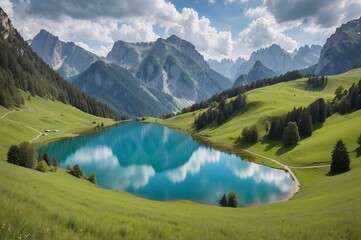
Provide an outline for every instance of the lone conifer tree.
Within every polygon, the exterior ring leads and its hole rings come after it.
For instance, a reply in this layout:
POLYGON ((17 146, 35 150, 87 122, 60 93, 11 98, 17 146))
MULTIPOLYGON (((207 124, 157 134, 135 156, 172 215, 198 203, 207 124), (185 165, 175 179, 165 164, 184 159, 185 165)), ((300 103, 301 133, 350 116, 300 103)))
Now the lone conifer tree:
POLYGON ((226 195, 225 193, 219 202, 219 205, 223 207, 227 207, 228 205, 226 195))
POLYGON ((349 170, 350 160, 349 155, 347 151, 346 147, 343 141, 342 140, 338 140, 332 152, 332 157, 330 171, 332 173, 341 173, 345 172, 349 170))

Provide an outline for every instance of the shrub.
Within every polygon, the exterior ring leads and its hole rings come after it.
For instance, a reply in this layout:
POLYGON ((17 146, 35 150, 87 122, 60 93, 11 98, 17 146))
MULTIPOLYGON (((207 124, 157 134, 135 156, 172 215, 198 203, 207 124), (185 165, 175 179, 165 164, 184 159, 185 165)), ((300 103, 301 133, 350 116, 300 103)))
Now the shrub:
POLYGON ((236 193, 232 191, 233 192, 229 192, 228 195, 228 207, 238 207, 239 203, 238 197, 236 193))
POLYGON ((37 164, 36 169, 37 170, 41 172, 46 172, 50 169, 49 168, 46 162, 44 161, 46 160, 43 160, 41 161, 37 164))
POLYGON ((7 156, 7 162, 17 165, 20 165, 21 162, 20 157, 20 150, 18 146, 16 145, 11 145, 11 146, 8 151, 7 156))
POLYGON ((95 184, 96 184, 96 176, 95 171, 92 171, 87 178, 87 180, 95 184))
POLYGON ((43 159, 46 163, 48 166, 52 165, 50 163, 50 158, 48 154, 49 153, 44 153, 43 158, 43 159))
POLYGON ((66 166, 66 170, 68 170, 70 172, 72 168, 70 164, 67 164, 66 166))
POLYGON ((71 170, 70 168, 70 173, 75 176, 79 178, 83 178, 84 177, 84 173, 83 168, 82 170, 78 164, 75 164, 71 170))

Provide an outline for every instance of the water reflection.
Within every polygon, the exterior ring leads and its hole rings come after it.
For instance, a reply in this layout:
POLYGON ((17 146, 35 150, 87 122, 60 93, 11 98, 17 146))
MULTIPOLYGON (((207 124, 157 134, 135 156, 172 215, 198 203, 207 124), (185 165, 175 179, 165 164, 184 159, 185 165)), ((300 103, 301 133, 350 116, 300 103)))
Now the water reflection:
POLYGON ((100 133, 57 141, 38 148, 40 154, 48 152, 51 157, 56 157, 60 162, 60 166, 64 167, 68 164, 79 164, 88 175, 92 170, 96 171, 98 185, 107 188, 123 190, 144 197, 157 200, 170 200, 187 199, 203 203, 216 204, 224 193, 231 191, 236 191, 240 199, 242 205, 246 205, 276 201, 290 194, 293 187, 293 182, 289 174, 281 170, 274 169, 245 161, 234 155, 227 154, 207 147, 195 141, 189 136, 158 125, 137 123, 129 123, 116 126, 100 133))
POLYGON ((220 158, 220 152, 215 150, 212 150, 204 148, 199 148, 199 149, 195 151, 186 163, 182 166, 176 169, 168 171, 167 174, 168 178, 174 183, 178 183, 183 182, 186 178, 188 173, 195 175, 196 174, 200 172, 201 166, 205 165, 207 163, 215 163, 219 162, 220 158))

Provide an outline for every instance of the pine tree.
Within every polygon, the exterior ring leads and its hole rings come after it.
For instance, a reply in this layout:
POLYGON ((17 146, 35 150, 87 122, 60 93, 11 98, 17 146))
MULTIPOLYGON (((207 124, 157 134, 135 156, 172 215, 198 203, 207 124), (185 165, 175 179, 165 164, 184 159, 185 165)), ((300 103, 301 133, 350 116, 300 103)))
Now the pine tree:
POLYGON ((219 203, 219 205, 223 207, 227 207, 228 205, 226 195, 225 193, 220 200, 219 203))
POLYGON ((299 134, 302 136, 311 136, 312 134, 313 129, 312 118, 309 113, 309 111, 305 109, 302 114, 301 121, 300 120, 299 134))
POLYGON ((224 114, 222 110, 219 110, 217 118, 217 122, 219 126, 220 125, 224 123, 226 119, 224 114))
POLYGON ((349 170, 350 160, 349 155, 347 151, 346 147, 343 141, 342 140, 338 140, 332 152, 332 157, 330 171, 332 173, 341 173, 345 172, 349 170))

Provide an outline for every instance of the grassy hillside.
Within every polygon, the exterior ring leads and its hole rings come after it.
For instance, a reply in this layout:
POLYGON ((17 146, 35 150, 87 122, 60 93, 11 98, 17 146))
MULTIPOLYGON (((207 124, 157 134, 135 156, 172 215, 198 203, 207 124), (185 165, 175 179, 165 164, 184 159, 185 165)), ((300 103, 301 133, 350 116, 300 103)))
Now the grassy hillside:
MULTIPOLYGON (((5 160, 7 150, 11 144, 18 144, 23 141, 31 141, 35 143, 46 141, 57 138, 75 136, 79 131, 92 129, 97 124, 93 124, 93 121, 99 123, 103 122, 106 126, 117 123, 113 121, 113 120, 94 116, 83 112, 69 105, 64 104, 58 101, 47 100, 39 97, 32 97, 20 108, 9 110, 1 106, 0 107, 0 158, 5 160), (61 131, 54 133, 50 133, 46 136, 41 135, 47 130, 56 130, 56 129, 61 131)), ((28 94, 23 92, 24 99, 27 99, 28 94)))
MULTIPOLYGON (((227 122, 220 126, 215 126, 214 123, 203 129, 196 131, 193 126, 194 119, 202 110, 179 115, 166 120, 154 119, 149 118, 148 121, 156 121, 167 126, 197 133, 206 136, 212 141, 238 147, 245 148, 258 153, 275 159, 288 165, 295 166, 313 165, 320 163, 329 163, 330 159, 330 152, 337 139, 343 139, 351 151, 355 151, 357 138, 361 132, 361 112, 359 111, 345 116, 335 115, 327 119, 323 126, 315 126, 315 130, 310 138, 303 139, 298 146, 291 148, 283 148, 281 142, 264 143, 266 144, 259 143, 252 145, 237 142, 236 140, 240 135, 244 127, 252 125, 256 123, 260 132, 261 137, 265 134, 264 127, 264 122, 270 117, 285 114, 294 107, 307 106, 318 98, 333 99, 335 89, 341 85, 346 89, 361 78, 361 69, 357 69, 340 75, 330 76, 327 86, 321 90, 306 90, 306 78, 285 83, 281 83, 247 92, 247 106, 240 112, 235 113, 227 122)), ((267 164, 267 161, 261 160, 260 161, 267 164)), ((357 154, 353 152, 353 157, 357 154)))

